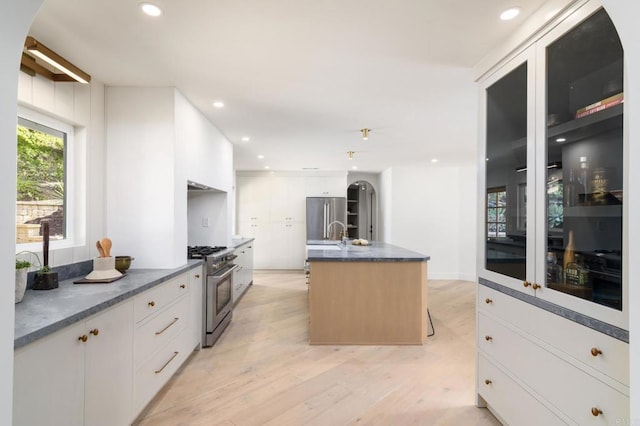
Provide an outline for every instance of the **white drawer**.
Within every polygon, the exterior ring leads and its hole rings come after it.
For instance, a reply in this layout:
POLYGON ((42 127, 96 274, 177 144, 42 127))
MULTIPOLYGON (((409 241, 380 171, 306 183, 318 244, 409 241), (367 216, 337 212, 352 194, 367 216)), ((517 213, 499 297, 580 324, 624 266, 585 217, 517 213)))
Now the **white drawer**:
POLYGON ((480 313, 478 317, 478 345, 479 349, 498 362, 529 386, 532 390, 542 396, 580 424, 585 424, 585 419, 590 418, 592 407, 601 410, 606 416, 598 416, 597 421, 604 422, 614 419, 625 419, 629 417, 629 400, 627 396, 574 366, 566 360, 560 358, 517 333, 510 328, 480 313))
POLYGON ((146 318, 150 315, 160 311, 184 294, 187 294, 189 289, 188 274, 185 273, 136 296, 134 302, 134 317, 136 323, 146 318))
POLYGON ((599 371, 624 385, 629 387, 629 349, 628 344, 599 332, 536 307, 504 294, 480 285, 478 292, 478 309, 482 312, 493 315, 534 336, 585 364, 599 371), (591 354, 593 349, 596 356, 591 354))
POLYGON ((140 365, 136 371, 134 396, 135 402, 135 411, 140 412, 172 376, 191 353, 193 349, 190 344, 190 334, 187 330, 183 330, 169 342, 166 346, 161 349, 151 358, 140 365))
POLYGON ((553 413, 539 401, 521 387, 506 374, 489 360, 481 354, 478 357, 478 393, 485 400, 492 411, 499 414, 504 424, 523 426, 541 426, 565 425, 567 424, 553 413))
POLYGON ((160 312, 150 320, 136 328, 134 341, 135 347, 135 358, 134 362, 136 366, 142 361, 146 359, 154 352, 161 347, 165 345, 183 329, 187 326, 188 316, 189 298, 183 297, 176 303, 166 308, 160 312))

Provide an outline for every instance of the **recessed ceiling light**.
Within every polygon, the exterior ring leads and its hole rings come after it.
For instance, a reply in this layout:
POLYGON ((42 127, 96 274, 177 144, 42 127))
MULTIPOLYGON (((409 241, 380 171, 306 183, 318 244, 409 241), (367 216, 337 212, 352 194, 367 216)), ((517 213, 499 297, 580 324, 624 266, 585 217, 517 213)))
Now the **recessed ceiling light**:
POLYGON ((356 166, 352 166, 352 170, 356 170, 359 168, 356 166))
POLYGON ((557 137, 556 142, 560 143, 562 142, 566 142, 566 138, 562 137, 559 138, 558 139, 557 137))
POLYGON ((245 137, 242 137, 242 141, 245 142, 251 141, 249 140, 251 139, 247 136, 243 136, 245 137))
POLYGON ((257 158, 260 159, 264 159, 264 155, 258 155, 257 158))
POLYGON ((215 108, 220 108, 224 107, 224 103, 221 101, 216 101, 212 103, 215 108))
POLYGON ((509 20, 513 19, 518 16, 520 12, 520 8, 518 7, 514 7, 508 9, 504 11, 500 14, 500 19, 503 20, 509 20))
POLYGON ((437 163, 438 161, 438 159, 436 158, 434 158, 430 161, 433 163, 437 163))
POLYGON ((264 166, 264 169, 268 169, 271 168, 267 165, 268 166, 264 166))
POLYGON ((143 12, 144 13, 149 16, 156 17, 160 16, 162 14, 162 10, 156 5, 152 3, 144 2, 139 4, 140 7, 143 12))

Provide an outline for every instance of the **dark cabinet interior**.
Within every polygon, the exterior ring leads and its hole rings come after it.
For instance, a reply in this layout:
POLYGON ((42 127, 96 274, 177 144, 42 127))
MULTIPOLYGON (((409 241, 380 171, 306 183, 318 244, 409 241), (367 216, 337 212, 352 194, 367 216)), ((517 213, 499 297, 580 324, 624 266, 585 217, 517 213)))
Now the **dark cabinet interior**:
POLYGON ((622 309, 622 218, 623 184, 623 50, 615 28, 605 11, 601 9, 546 48, 547 114, 547 135, 546 142, 547 164, 556 165, 558 170, 547 169, 547 185, 554 182, 563 194, 552 199, 549 191, 547 197, 547 287, 618 309, 622 309), (561 201, 561 208, 549 208, 561 201))

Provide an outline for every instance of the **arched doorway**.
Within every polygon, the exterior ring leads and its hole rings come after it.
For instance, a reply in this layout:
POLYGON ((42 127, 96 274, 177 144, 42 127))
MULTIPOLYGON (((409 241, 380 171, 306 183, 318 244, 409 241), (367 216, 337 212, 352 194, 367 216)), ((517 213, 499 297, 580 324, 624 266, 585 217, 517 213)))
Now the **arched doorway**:
POLYGON ((372 240, 376 240, 378 235, 377 218, 377 197, 375 189, 372 184, 364 180, 360 180, 349 185, 347 192, 347 224, 349 237, 352 238, 372 240))

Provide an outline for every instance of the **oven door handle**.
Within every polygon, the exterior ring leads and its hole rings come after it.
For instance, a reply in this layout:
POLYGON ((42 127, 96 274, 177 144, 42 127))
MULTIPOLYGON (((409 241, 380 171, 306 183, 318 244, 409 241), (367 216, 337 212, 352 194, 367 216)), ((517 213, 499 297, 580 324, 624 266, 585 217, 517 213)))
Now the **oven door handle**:
POLYGON ((223 274, 217 275, 212 275, 212 278, 218 281, 225 279, 225 278, 238 268, 238 265, 233 265, 232 267, 226 270, 225 271, 223 274))

